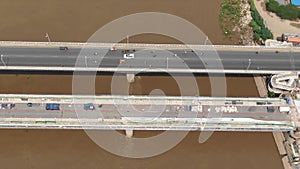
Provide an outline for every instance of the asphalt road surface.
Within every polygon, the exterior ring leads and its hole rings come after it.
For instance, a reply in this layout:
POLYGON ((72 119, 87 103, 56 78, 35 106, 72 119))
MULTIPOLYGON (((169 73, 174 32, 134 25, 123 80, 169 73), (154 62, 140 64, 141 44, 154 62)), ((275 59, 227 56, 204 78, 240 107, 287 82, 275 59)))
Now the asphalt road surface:
POLYGON ((99 48, 82 49, 74 48, 70 48, 67 50, 61 50, 58 48, 2 48, 0 50, 0 54, 1 58, 0 63, 1 66, 32 66, 61 67, 72 67, 76 66, 81 67, 98 67, 113 68, 117 67, 130 68, 170 68, 209 69, 248 70, 288 70, 286 71, 300 70, 300 53, 270 51, 266 52, 244 51, 219 51, 215 52, 211 51, 174 50, 170 51, 160 50, 131 50, 127 51, 120 49, 112 51, 107 49, 99 48), (134 54, 133 58, 128 58, 124 57, 124 54, 134 54))

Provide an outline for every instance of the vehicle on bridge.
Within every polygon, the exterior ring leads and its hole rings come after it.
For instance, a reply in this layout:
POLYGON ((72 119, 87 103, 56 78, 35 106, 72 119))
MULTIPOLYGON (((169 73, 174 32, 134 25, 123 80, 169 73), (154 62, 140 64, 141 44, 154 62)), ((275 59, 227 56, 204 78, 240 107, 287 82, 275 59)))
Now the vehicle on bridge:
POLYGON ((68 49, 68 47, 59 47, 60 50, 67 51, 68 49))
POLYGON ((134 58, 134 54, 133 53, 129 54, 126 53, 122 56, 126 59, 133 59, 134 58))
POLYGON ((49 104, 51 103, 47 104, 46 105, 46 110, 60 110, 60 104, 55 103, 49 104))
POLYGON ((14 103, 10 104, 9 104, 4 103, 0 105, 0 108, 3 109, 12 109, 16 106, 15 105, 14 103))
POLYGON ((95 110, 95 107, 93 103, 86 103, 88 104, 84 104, 84 110, 95 110))
POLYGON ((8 104, 1 104, 1 108, 3 109, 7 109, 8 108, 8 104))

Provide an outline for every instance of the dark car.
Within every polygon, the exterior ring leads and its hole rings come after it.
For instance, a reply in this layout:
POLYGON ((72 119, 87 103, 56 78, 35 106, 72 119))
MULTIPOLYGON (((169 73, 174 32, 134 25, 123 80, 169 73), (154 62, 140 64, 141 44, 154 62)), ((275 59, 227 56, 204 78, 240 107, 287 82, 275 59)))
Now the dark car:
POLYGON ((7 109, 8 108, 8 104, 3 104, 1 105, 2 109, 7 109))
POLYGON ((88 104, 84 104, 84 110, 94 110, 95 108, 94 104, 92 103, 86 103, 88 104))
POLYGON ((256 102, 257 105, 266 105, 268 103, 264 102, 256 102))
POLYGON ((10 109, 13 109, 15 106, 15 104, 10 104, 10 109))
POLYGON ((68 47, 59 47, 60 50, 67 51, 68 49, 68 47))
POLYGON ((275 112, 275 108, 272 106, 267 106, 267 112, 275 112))
POLYGON ((60 110, 60 104, 54 103, 50 104, 46 104, 46 110, 60 110))

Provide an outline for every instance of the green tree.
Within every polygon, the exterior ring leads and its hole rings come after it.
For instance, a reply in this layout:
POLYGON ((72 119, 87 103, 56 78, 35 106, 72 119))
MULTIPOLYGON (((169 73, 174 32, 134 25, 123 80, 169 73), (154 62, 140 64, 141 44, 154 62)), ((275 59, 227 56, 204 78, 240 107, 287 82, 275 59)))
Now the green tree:
POLYGON ((268 0, 270 1, 266 2, 266 6, 267 10, 273 12, 278 11, 279 7, 280 6, 278 2, 274 0, 268 0))
POLYGON ((261 40, 259 39, 261 38, 260 35, 258 33, 255 33, 253 38, 254 40, 255 41, 261 40))
POLYGON ((299 9, 295 6, 291 4, 285 5, 280 5, 277 1, 273 0, 268 0, 270 1, 266 2, 266 6, 267 10, 272 12, 276 13, 276 15, 283 19, 295 20, 299 18, 300 16, 300 9, 299 9))
POLYGON ((290 4, 289 5, 283 6, 281 5, 279 8, 278 14, 282 19, 286 19, 295 20, 298 18, 298 12, 299 14, 298 8, 290 4))
POLYGON ((275 98, 273 97, 277 97, 277 96, 274 92, 270 91, 268 93, 268 97, 275 98))

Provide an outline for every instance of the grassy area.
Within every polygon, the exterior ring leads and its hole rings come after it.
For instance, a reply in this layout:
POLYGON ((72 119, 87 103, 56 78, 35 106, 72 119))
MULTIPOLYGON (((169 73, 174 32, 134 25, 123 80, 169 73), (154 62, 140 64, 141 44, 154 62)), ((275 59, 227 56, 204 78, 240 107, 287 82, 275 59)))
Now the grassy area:
POLYGON ((221 12, 219 17, 223 32, 226 35, 231 35, 236 25, 240 23, 241 15, 241 13, 240 0, 224 0, 224 1, 221 5, 221 12))
POLYGON ((268 91, 268 97, 272 98, 276 98, 279 97, 279 94, 277 94, 271 91, 268 91))
POLYGON ((253 1, 254 0, 248 0, 248 1, 250 5, 251 14, 253 19, 250 24, 250 25, 253 29, 254 33, 254 38, 253 36, 254 41, 258 42, 259 44, 261 41, 265 41, 267 39, 273 39, 273 35, 269 29, 265 26, 265 22, 264 21, 258 12, 253 1))
POLYGON ((259 43, 261 43, 267 39, 273 39, 273 36, 269 29, 265 26, 264 21, 259 14, 254 4, 253 0, 244 1, 242 0, 224 0, 224 1, 221 5, 221 12, 219 17, 223 32, 225 35, 229 36, 235 33, 236 34, 243 34, 243 27, 241 23, 241 19, 247 14, 244 10, 242 13, 242 4, 240 3, 245 3, 249 2, 250 5, 251 15, 253 19, 249 24, 252 28, 254 33, 253 38, 253 40, 259 43), (239 32, 235 30, 240 30, 240 32, 239 32))
POLYGON ((299 18, 300 18, 300 9, 295 6, 291 4, 285 5, 280 5, 277 1, 273 0, 268 0, 270 1, 266 2, 266 6, 267 10, 272 12, 276 13, 276 15, 283 19, 296 20, 299 18))

